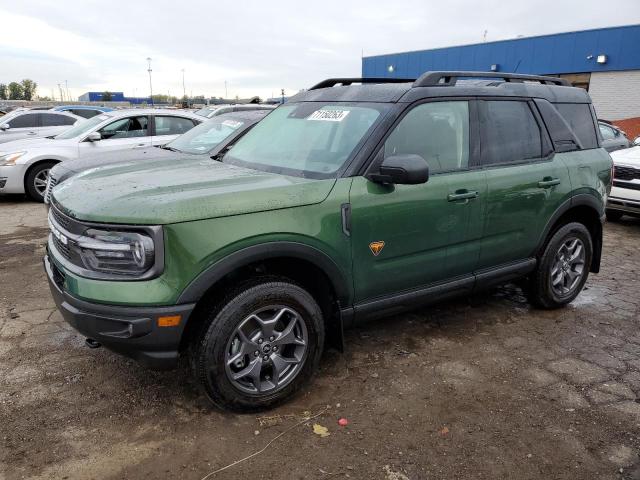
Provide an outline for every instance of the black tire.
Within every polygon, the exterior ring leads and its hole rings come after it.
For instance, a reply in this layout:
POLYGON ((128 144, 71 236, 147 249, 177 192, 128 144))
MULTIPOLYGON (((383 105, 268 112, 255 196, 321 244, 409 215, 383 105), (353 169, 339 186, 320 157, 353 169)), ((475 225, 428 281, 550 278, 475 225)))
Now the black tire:
MULTIPOLYGON (((560 227, 549 239, 539 260, 536 269, 530 279, 529 294, 530 302, 539 308, 554 309, 562 307, 574 300, 581 291, 588 278, 593 252, 593 245, 590 233, 583 224, 575 222, 560 227), (557 292, 564 286, 562 281, 555 288, 551 276, 558 262, 562 264, 558 256, 562 256, 560 249, 573 239, 577 239, 582 245, 584 249, 584 264, 580 275, 576 278, 574 286, 564 293, 557 292)), ((575 270, 571 267, 570 273, 575 275, 575 270)), ((559 273, 564 277, 565 273, 559 273)))
MULTIPOLYGON (((191 351, 191 364, 198 382, 211 402, 219 408, 235 411, 253 411, 267 409, 287 400, 303 387, 312 377, 317 369, 324 345, 324 324, 322 312, 314 298, 304 289, 286 279, 269 277, 246 284, 233 291, 214 307, 203 313, 205 317, 200 333, 195 336, 191 351), (233 346, 233 338, 238 339, 238 328, 246 323, 253 313, 278 308, 283 308, 297 313, 296 320, 298 327, 305 329, 306 345, 300 361, 286 383, 282 382, 274 391, 250 392, 243 390, 256 384, 254 380, 243 385, 231 378, 237 362, 227 367, 229 351, 233 346)), ((252 352, 242 356, 242 364, 237 370, 242 371, 260 359, 261 370, 279 378, 275 370, 268 371, 272 358, 263 362, 262 349, 255 359, 252 352)), ((266 348, 269 340, 264 343, 250 348, 266 348)), ((281 352, 283 359, 286 346, 282 346, 281 352)), ((265 382, 272 378, 265 373, 265 382)), ((247 335, 251 339, 256 337, 247 335)), ((277 339, 272 343, 276 345, 277 339)))
POLYGON ((616 210, 613 210, 607 209, 605 213, 606 213, 606 217, 608 221, 614 222, 620 220, 624 214, 624 212, 616 210))
POLYGON ((58 162, 49 161, 38 163, 38 164, 30 169, 25 180, 25 189, 28 196, 33 200, 39 202, 44 202, 44 196, 46 185, 42 186, 41 182, 44 176, 48 177, 48 171, 58 162))

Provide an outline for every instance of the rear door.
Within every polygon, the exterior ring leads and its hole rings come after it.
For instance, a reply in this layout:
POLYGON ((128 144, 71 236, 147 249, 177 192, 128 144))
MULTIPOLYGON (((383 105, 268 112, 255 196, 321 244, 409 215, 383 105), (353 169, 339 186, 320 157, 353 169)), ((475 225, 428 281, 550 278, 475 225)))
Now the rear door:
POLYGON ((571 185, 568 170, 561 158, 553 154, 550 139, 534 104, 526 100, 500 99, 479 101, 481 133, 482 165, 487 175, 488 192, 482 245, 478 270, 488 269, 528 258, 535 252, 542 231, 559 205, 571 195, 571 185))
POLYGON ((167 143, 186 132, 195 126, 196 122, 190 118, 170 115, 153 115, 154 127, 154 133, 152 139, 152 145, 163 145, 167 143))

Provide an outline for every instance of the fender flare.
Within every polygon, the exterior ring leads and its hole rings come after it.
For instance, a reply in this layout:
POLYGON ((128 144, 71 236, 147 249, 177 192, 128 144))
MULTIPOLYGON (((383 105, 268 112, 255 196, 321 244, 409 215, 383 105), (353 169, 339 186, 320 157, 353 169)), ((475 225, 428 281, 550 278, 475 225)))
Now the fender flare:
POLYGON ((344 274, 330 256, 316 248, 302 243, 286 241, 276 241, 263 243, 244 248, 228 255, 206 268, 186 287, 180 295, 177 303, 193 303, 199 301, 209 288, 228 274, 237 269, 262 260, 284 257, 299 259, 313 264, 326 274, 334 289, 341 305, 347 305, 351 296, 351 292, 344 274))

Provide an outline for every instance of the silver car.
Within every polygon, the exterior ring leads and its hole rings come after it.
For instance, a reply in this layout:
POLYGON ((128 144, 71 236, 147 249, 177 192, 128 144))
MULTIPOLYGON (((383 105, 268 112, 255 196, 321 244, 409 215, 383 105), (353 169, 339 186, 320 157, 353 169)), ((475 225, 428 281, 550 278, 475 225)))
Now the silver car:
POLYGON ((61 133, 77 123, 85 119, 70 112, 66 112, 34 110, 18 109, 0 117, 0 144, 24 138, 49 136, 61 133))
POLYGON ((155 145, 165 144, 205 120, 192 112, 155 109, 134 109, 108 112, 83 121, 54 137, 26 139, 0 144, 0 193, 27 193, 30 198, 43 202, 49 171, 56 163, 82 158, 99 153, 136 148, 142 149, 155 145))
POLYGON ((211 105, 198 110, 194 113, 203 117, 210 119, 216 116, 228 113, 258 110, 273 110, 277 106, 264 104, 234 104, 230 105, 223 104, 219 105, 211 105))

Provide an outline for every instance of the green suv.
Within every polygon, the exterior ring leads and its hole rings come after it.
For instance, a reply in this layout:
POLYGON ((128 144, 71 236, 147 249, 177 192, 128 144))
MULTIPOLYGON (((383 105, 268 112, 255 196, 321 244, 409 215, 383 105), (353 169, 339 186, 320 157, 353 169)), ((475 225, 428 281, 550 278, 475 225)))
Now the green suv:
POLYGON ((51 231, 45 263, 53 296, 65 319, 96 346, 100 344, 155 369, 173 368, 181 355, 188 354, 193 371, 211 402, 225 409, 244 410, 267 408, 291 396, 313 376, 326 342, 341 344, 343 329, 371 318, 388 315, 453 296, 469 294, 510 280, 523 279, 532 302, 542 308, 561 308, 580 294, 589 273, 599 271, 604 210, 611 183, 612 160, 601 146, 596 119, 588 94, 558 78, 475 72, 428 72, 416 80, 368 79, 335 79, 324 81, 274 110, 230 149, 209 160, 163 159, 138 166, 133 163, 101 167, 81 174, 53 189, 49 219, 51 231))

